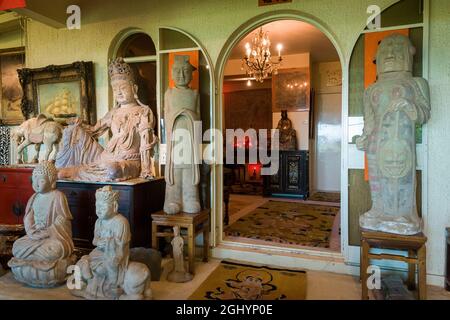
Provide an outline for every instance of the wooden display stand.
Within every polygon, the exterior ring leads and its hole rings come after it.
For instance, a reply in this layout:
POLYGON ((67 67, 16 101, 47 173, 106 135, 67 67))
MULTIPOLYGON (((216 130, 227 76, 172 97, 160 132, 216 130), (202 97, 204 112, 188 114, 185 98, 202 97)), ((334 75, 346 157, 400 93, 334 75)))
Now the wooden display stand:
POLYGON ((361 230, 361 257, 360 272, 362 288, 362 300, 369 300, 367 283, 368 275, 367 270, 370 264, 371 259, 400 261, 408 263, 408 289, 414 290, 416 286, 415 282, 416 268, 416 264, 418 269, 418 296, 419 300, 426 300, 427 295, 426 290, 426 244, 427 238, 421 233, 416 235, 408 236, 392 234, 365 230, 361 230), (374 248, 407 251, 407 256, 392 254, 374 254, 369 251, 374 248))
POLYGON ((196 214, 181 213, 174 215, 169 215, 162 211, 152 214, 152 245, 154 249, 158 250, 158 238, 163 237, 173 237, 173 231, 158 230, 162 227, 170 227, 179 226, 180 230, 187 229, 187 238, 184 236, 186 242, 187 239, 188 249, 189 273, 194 274, 195 266, 195 238, 199 233, 203 233, 203 261, 208 262, 209 246, 209 218, 210 210, 206 209, 196 214))

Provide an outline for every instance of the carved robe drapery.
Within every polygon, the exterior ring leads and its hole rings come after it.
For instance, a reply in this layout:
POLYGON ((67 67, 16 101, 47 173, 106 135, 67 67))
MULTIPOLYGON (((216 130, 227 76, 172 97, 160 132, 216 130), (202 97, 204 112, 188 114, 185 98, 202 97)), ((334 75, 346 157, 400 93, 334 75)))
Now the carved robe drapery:
POLYGON ((19 239, 14 243, 13 250, 14 257, 9 263, 9 267, 16 267, 28 263, 29 260, 34 260, 34 266, 43 269, 52 269, 58 260, 66 258, 70 256, 74 248, 71 225, 72 216, 69 209, 67 201, 63 193, 57 190, 53 190, 51 199, 50 211, 46 217, 45 225, 38 225, 35 219, 35 214, 33 208, 33 203, 37 195, 36 193, 31 197, 27 205, 24 220, 24 225, 27 235, 19 239), (42 239, 33 239, 33 233, 42 228, 48 232, 49 237, 42 239), (60 256, 55 257, 55 252, 59 252, 60 256))

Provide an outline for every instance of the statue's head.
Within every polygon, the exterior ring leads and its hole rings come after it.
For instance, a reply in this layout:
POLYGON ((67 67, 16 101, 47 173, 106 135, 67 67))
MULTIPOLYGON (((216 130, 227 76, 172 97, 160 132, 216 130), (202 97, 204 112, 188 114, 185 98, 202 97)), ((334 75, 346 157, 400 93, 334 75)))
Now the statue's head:
POLYGON ((119 192, 113 191, 111 186, 106 186, 96 191, 96 213, 99 219, 107 220, 113 217, 118 214, 118 210, 119 192))
POLYGON ((174 55, 174 62, 172 68, 172 77, 177 87, 187 87, 192 80, 192 73, 197 69, 192 65, 190 64, 189 60, 189 56, 183 55, 174 55))
POLYGON ((57 170, 53 162, 47 161, 42 161, 37 165, 33 171, 32 176, 32 187, 36 193, 46 193, 52 190, 56 189, 57 174, 57 170))
POLYGON ((117 58, 111 62, 109 66, 109 74, 114 97, 116 102, 120 105, 129 104, 137 101, 137 94, 138 88, 135 82, 133 70, 131 69, 130 65, 124 62, 123 58, 117 58))
POLYGON ((177 225, 173 227, 174 235, 176 237, 178 237, 180 234, 180 227, 177 225))
POLYGON ((409 38, 406 36, 399 34, 392 34, 382 40, 379 46, 376 57, 377 69, 377 73, 380 74, 394 72, 400 72, 404 71, 408 72, 412 72, 413 66, 413 57, 416 51, 409 38))

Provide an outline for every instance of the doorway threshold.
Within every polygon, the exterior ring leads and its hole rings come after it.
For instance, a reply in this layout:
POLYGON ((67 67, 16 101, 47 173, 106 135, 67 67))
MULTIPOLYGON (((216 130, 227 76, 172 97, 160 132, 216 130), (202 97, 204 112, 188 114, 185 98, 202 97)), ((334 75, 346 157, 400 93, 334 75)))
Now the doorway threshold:
POLYGON ((340 252, 327 251, 315 249, 300 248, 278 247, 227 241, 223 241, 216 247, 212 249, 212 255, 214 258, 235 260, 244 262, 288 268, 299 268, 345 274, 354 275, 359 275, 359 268, 346 264, 344 257, 340 252))

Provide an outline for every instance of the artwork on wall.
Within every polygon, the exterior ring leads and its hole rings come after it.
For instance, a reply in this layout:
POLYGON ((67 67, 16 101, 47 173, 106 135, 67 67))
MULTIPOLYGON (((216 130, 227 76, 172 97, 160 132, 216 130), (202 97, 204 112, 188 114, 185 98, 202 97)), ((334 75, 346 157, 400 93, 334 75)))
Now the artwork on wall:
POLYGON ((9 165, 10 163, 10 127, 6 126, 0 126, 0 166, 9 165))
POLYGON ((302 111, 309 110, 310 106, 310 73, 309 68, 297 68, 293 69, 280 69, 276 75, 273 75, 272 84, 272 112, 281 112, 282 110, 293 111, 302 111))
POLYGON ((1 84, 0 99, 0 122, 9 125, 15 125, 20 124, 23 120, 23 116, 21 110, 21 102, 23 94, 22 88, 19 81, 17 70, 24 67, 25 56, 23 48, 14 48, 16 49, 0 50, 0 70, 1 76, 0 80, 1 84))
POLYGON ((21 106, 22 112, 26 119, 42 114, 52 118, 59 122, 64 123, 70 118, 77 117, 89 124, 95 124, 96 120, 96 115, 93 62, 81 62, 58 66, 52 65, 43 68, 31 69, 25 68, 18 71, 24 94, 21 106))

